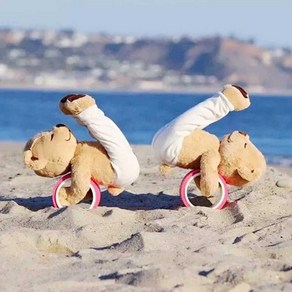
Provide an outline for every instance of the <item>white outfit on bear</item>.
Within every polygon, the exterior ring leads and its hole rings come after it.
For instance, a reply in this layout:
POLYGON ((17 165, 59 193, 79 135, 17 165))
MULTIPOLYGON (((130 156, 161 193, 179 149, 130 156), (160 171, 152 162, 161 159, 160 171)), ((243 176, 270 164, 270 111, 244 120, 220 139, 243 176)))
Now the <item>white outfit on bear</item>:
POLYGON ((155 135, 152 142, 152 147, 155 154, 160 161, 160 162, 172 165, 176 165, 180 152, 184 138, 192 133, 196 129, 202 129, 215 122, 227 115, 229 112, 234 110, 233 106, 222 92, 218 92, 218 94, 198 104, 185 112, 159 130, 155 135))
POLYGON ((116 176, 115 185, 121 187, 129 185, 135 181, 139 177, 140 167, 138 161, 132 149, 124 135, 115 123, 109 118, 105 116, 103 111, 98 108, 96 104, 88 108, 79 114, 74 116, 79 124, 86 126, 91 136, 97 140, 106 150, 109 157, 116 176))

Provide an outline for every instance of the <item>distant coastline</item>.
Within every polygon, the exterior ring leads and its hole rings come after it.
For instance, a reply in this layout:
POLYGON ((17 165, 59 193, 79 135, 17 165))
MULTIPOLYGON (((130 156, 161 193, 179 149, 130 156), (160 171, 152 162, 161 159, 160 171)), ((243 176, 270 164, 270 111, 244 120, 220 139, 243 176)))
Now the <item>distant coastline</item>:
MULTIPOLYGON (((128 88, 106 87, 100 87, 72 86, 39 86, 28 84, 11 84, 7 85, 3 84, 0 84, 0 90, 12 90, 47 91, 53 91, 88 92, 113 92, 120 93, 118 92, 127 93, 140 93, 138 92, 147 93, 153 93, 157 94, 161 93, 163 94, 167 93, 172 94, 180 94, 178 93, 187 94, 193 94, 197 93, 208 94, 212 94, 220 90, 224 84, 216 86, 197 87, 183 88, 184 87, 170 88, 159 89, 153 88, 128 88)), ((292 90, 255 90, 245 87, 245 88, 249 93, 250 95, 263 96, 285 96, 292 97, 292 90)))
POLYGON ((99 34, 86 34, 69 30, 60 31, 0 29, 0 41, 1 45, 0 64, 0 88, 36 88, 40 90, 74 90, 140 92, 212 92, 220 90, 223 84, 227 83, 240 85, 251 93, 275 95, 292 95, 292 50, 288 48, 262 48, 252 41, 241 40, 235 37, 206 36, 198 38, 190 37, 171 37, 155 38, 99 34))

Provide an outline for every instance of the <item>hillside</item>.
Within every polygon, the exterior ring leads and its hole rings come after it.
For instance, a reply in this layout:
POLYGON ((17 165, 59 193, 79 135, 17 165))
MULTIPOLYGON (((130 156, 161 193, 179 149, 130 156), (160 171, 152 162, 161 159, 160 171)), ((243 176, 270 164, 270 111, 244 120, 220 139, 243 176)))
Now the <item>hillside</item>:
POLYGON ((62 88, 78 87, 92 89, 147 90, 206 90, 216 88, 225 83, 236 83, 258 92, 292 92, 292 52, 287 49, 270 49, 260 48, 251 42, 247 42, 232 38, 212 37, 196 39, 188 37, 176 38, 137 38, 129 36, 112 36, 100 34, 92 35, 81 34, 73 31, 32 31, 1 29, 0 34, 0 86, 20 86, 62 88))

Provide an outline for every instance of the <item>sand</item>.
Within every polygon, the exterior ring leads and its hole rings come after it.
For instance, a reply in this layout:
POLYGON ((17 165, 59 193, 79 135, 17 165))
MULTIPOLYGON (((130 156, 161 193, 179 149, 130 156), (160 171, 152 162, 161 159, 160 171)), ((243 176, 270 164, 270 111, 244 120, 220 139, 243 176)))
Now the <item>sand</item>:
POLYGON ((177 169, 165 177, 159 174, 157 164, 153 158, 149 146, 133 146, 141 164, 142 171, 140 178, 128 190, 118 197, 112 197, 104 191, 101 206, 94 210, 87 210, 87 205, 83 204, 61 209, 54 209, 51 204, 51 191, 56 180, 36 176, 32 171, 24 167, 22 160, 22 144, 1 143, 0 148, 0 242, 1 253, 0 270, 0 291, 257 291, 292 291, 292 217, 291 213, 292 201, 292 187, 279 188, 276 184, 279 180, 290 180, 291 169, 286 172, 270 166, 263 180, 245 188, 231 188, 230 200, 234 202, 221 211, 203 207, 183 208, 178 195, 179 184, 186 171, 177 169))

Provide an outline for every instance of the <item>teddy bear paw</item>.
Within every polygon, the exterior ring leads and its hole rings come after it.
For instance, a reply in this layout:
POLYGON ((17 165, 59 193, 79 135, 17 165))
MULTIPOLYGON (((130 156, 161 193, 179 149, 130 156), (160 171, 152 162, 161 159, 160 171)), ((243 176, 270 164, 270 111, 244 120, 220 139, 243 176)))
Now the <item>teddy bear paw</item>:
POLYGON ((61 205, 65 207, 66 206, 74 205, 74 204, 78 203, 74 197, 68 195, 69 190, 69 186, 67 189, 67 187, 65 188, 61 188, 59 191, 59 201, 61 205))
POLYGON ((63 113, 67 115, 77 115, 79 114, 86 109, 95 104, 95 100, 90 96, 85 94, 69 94, 61 99, 59 105, 60 108, 63 113))
POLYGON ((116 196, 123 192, 124 190, 123 188, 114 186, 109 186, 108 189, 108 191, 111 195, 116 196))
POLYGON ((223 90, 222 92, 227 98, 234 108, 234 110, 239 111, 243 110, 249 107, 250 105, 250 99, 248 94, 242 87, 235 85, 225 85, 223 90))
POLYGON ((71 205, 67 200, 63 198, 59 198, 60 205, 63 207, 66 207, 71 205))

